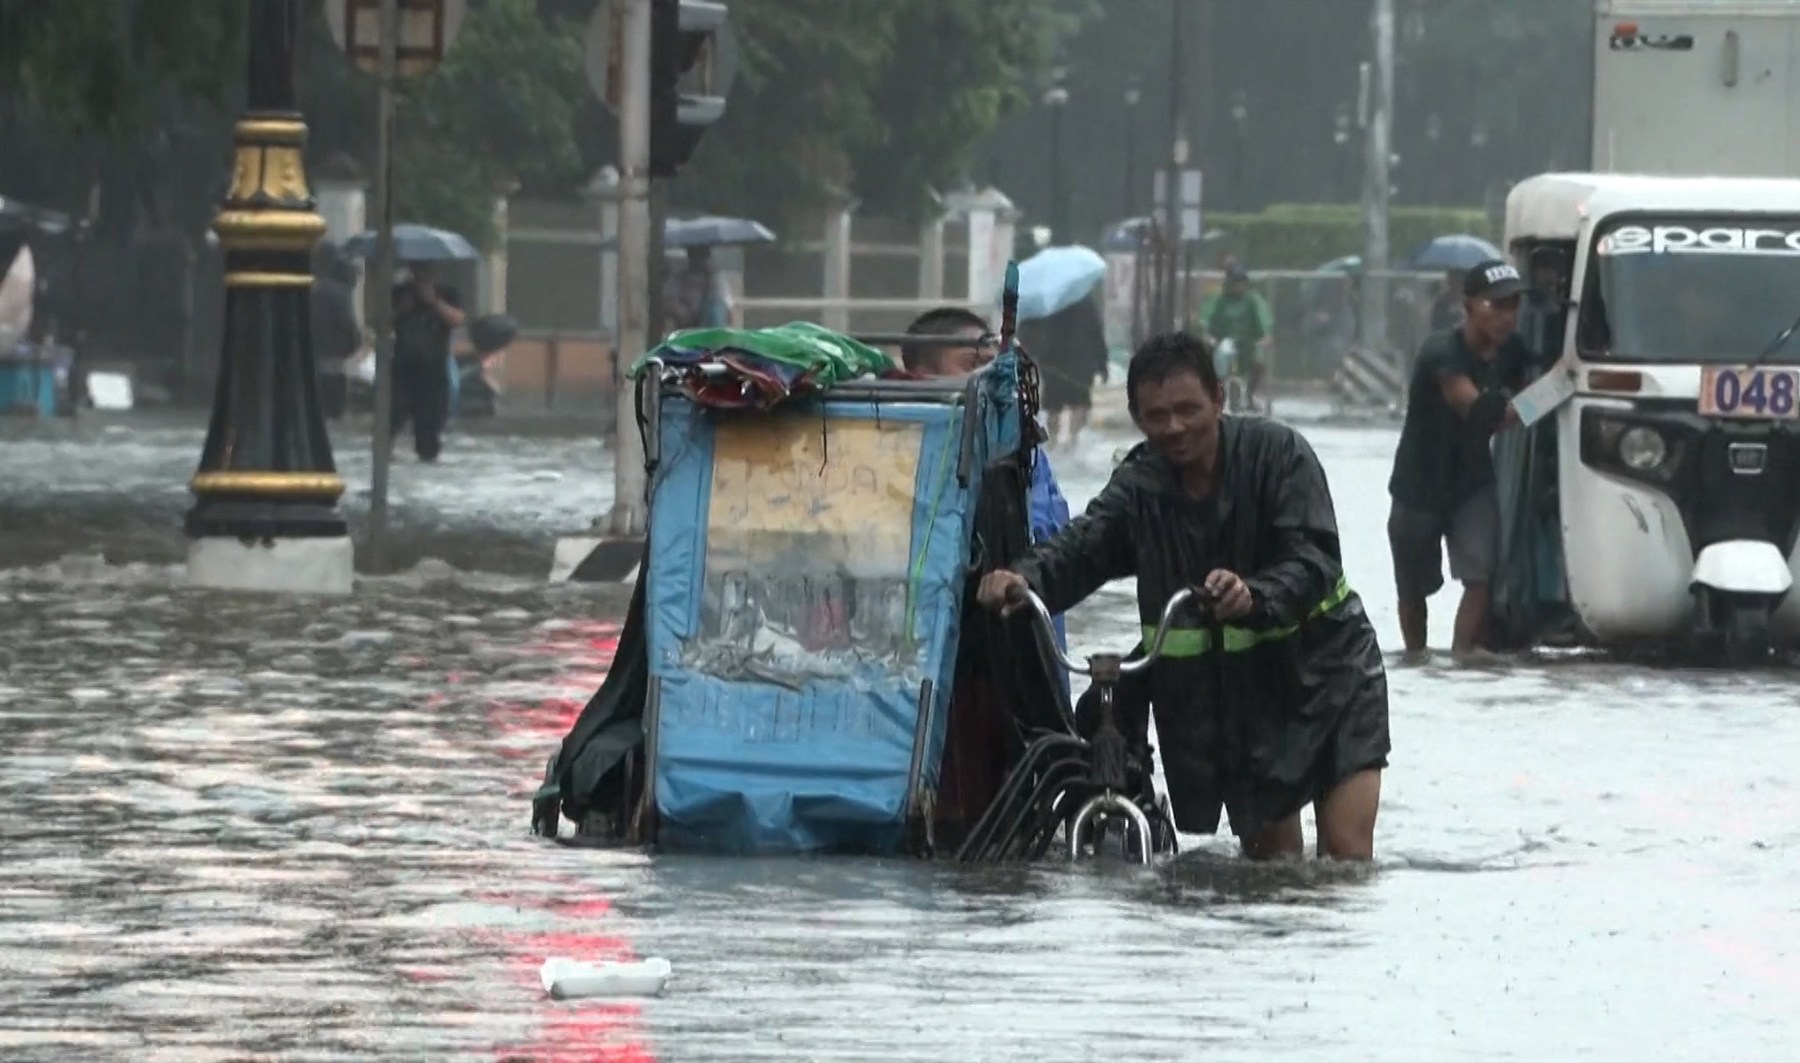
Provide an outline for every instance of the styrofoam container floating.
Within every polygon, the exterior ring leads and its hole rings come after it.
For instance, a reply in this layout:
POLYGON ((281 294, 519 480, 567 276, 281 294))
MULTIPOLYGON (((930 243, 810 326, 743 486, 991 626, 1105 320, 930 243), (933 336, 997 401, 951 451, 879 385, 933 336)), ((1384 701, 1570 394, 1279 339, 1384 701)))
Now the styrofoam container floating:
POLYGON ((563 957, 553 957, 546 960, 541 970, 541 978, 546 993, 557 1000, 602 997, 638 997, 659 995, 673 969, 666 959, 654 957, 639 961, 589 963, 563 957))

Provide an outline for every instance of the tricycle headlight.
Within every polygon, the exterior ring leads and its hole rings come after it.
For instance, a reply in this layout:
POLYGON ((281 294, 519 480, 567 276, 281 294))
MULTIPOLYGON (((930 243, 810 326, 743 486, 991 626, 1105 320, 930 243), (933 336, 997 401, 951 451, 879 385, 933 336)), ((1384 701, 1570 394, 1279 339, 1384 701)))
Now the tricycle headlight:
POLYGON ((1666 461, 1668 454, 1667 446, 1662 434, 1651 428, 1636 426, 1626 430, 1618 438, 1618 453, 1620 461, 1627 467, 1635 471, 1647 473, 1655 470, 1666 461))

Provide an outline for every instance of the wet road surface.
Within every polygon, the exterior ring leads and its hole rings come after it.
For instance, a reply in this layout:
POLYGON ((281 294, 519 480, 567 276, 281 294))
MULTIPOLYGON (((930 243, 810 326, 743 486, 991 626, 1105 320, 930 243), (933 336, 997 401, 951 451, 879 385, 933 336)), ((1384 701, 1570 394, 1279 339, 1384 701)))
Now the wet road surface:
MULTIPOLYGON (((1588 659, 1558 658, 1484 670, 1393 668, 1393 766, 1385 779, 1376 868, 1244 866, 1222 839, 1191 839, 1173 867, 959 870, 897 861, 679 859, 555 848, 528 838, 526 804, 548 754, 609 664, 621 592, 540 586, 552 538, 606 510, 607 460, 589 440, 457 436, 443 466, 396 465, 406 557, 344 601, 295 601, 206 592, 181 586, 179 520, 202 431, 165 423, 0 436, 0 1028, 0 1059, 1083 1060, 1307 1059, 1789 1059, 1800 1046, 1800 798, 1800 697, 1786 675, 1658 671, 1588 659), (550 1002, 536 980, 548 955, 669 957, 676 973, 661 999, 628 1004, 550 1002)), ((1392 429, 1309 428, 1333 483, 1351 576, 1388 643, 1397 641, 1383 525, 1392 429)), ((1130 643, 1136 623, 1128 587, 1113 587, 1072 616, 1072 644, 1130 643)), ((1097 441, 1086 455, 1056 460, 1065 489, 1078 504, 1099 488, 1117 440, 1097 441)), ((346 438, 339 453, 359 521, 367 447, 346 438)), ((1433 616, 1434 645, 1449 641, 1448 598, 1433 616)))

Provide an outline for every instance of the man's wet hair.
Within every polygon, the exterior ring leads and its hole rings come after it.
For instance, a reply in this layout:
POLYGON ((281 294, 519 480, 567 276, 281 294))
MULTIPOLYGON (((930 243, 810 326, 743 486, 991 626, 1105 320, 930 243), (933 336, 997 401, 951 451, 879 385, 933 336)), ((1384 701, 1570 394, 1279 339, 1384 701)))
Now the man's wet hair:
MULTIPOLYGON (((929 310, 915 319, 905 330, 908 335, 923 336, 948 336, 969 328, 985 332, 988 326, 986 321, 974 312, 960 306, 945 306, 929 310)), ((935 368, 946 348, 939 345, 903 343, 901 347, 902 363, 908 371, 919 372, 935 368)))
POLYGON ((1181 372, 1189 372, 1197 376, 1209 394, 1216 394, 1221 384, 1212 348, 1202 337, 1182 331, 1159 334, 1148 339, 1135 351, 1127 367, 1127 397, 1128 411, 1135 420, 1138 414, 1138 390, 1140 385, 1159 383, 1181 372))

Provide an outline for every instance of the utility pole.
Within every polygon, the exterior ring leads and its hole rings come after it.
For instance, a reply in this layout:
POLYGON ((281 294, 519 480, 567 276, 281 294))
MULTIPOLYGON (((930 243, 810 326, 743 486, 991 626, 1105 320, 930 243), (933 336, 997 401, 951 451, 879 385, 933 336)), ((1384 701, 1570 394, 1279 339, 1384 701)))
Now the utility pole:
POLYGON ((632 577, 642 556, 648 516, 647 483, 635 388, 627 372, 659 342, 667 327, 661 297, 668 184, 687 162, 705 131, 725 113, 725 94, 735 71, 736 47, 726 5, 715 0, 601 0, 588 27, 586 72, 591 87, 619 121, 619 156, 614 375, 618 385, 614 434, 614 497, 611 511, 581 535, 558 538, 550 581, 611 582, 632 577))
POLYGON ((397 74, 399 15, 397 0, 381 0, 378 82, 378 126, 376 172, 378 238, 374 274, 365 288, 368 316, 374 327, 376 343, 376 369, 370 512, 370 550, 377 568, 385 562, 387 532, 389 475, 392 446, 392 407, 394 346, 393 279, 396 261, 393 240, 392 143, 395 108, 394 85, 397 74))
POLYGON ((1371 356, 1378 352, 1397 357, 1390 349, 1388 318, 1389 209, 1395 18, 1393 0, 1373 0, 1371 25, 1374 48, 1374 65, 1363 64, 1360 99, 1364 131, 1365 167, 1363 195, 1364 235, 1360 344, 1371 356))
MULTIPOLYGON (((636 363, 648 350, 650 240, 651 72, 653 0, 618 0, 622 5, 620 54, 623 66, 619 99, 621 194, 618 243, 618 332, 615 355, 623 371, 636 363)), ((644 453, 637 423, 636 390, 623 382, 616 397, 614 499, 607 530, 615 537, 636 539, 646 534, 646 518, 644 453)))
POLYGON ((1169 116, 1171 140, 1171 157, 1166 181, 1161 232, 1164 250, 1162 286, 1163 296, 1159 328, 1181 329, 1184 325, 1180 309, 1187 301, 1176 289, 1185 280, 1178 266, 1184 248, 1180 238, 1179 191, 1181 172, 1187 161, 1188 145, 1184 126, 1182 73, 1184 66, 1182 15, 1186 0, 1171 0, 1171 11, 1169 93, 1169 116))
POLYGON ((333 38, 358 68, 377 77, 376 234, 375 260, 365 278, 365 316, 375 332, 376 366, 369 547, 376 567, 382 565, 386 549, 392 420, 394 324, 392 287, 395 262, 393 235, 392 145, 397 78, 423 76, 439 66, 459 30, 466 10, 466 0, 325 0, 325 15, 333 38))

